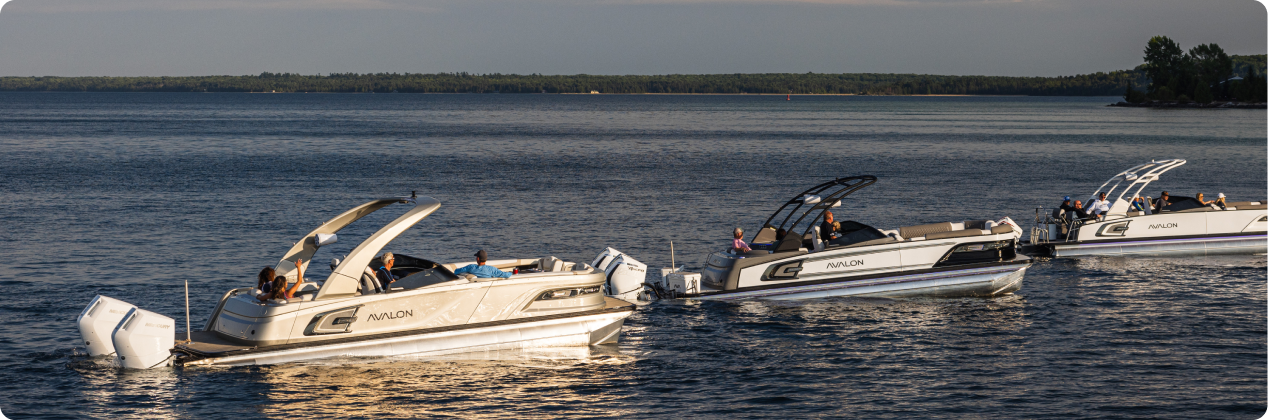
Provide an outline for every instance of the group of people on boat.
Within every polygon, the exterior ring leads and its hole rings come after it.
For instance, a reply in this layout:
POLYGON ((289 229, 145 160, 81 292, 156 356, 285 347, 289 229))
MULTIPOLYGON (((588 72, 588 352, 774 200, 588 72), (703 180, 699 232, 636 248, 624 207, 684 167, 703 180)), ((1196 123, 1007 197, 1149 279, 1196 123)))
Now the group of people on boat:
MULTIPOLYGON (((1081 200, 1075 200, 1071 204, 1071 197, 1065 196, 1059 209, 1067 221, 1080 220, 1103 220, 1113 204, 1107 200, 1106 193, 1102 192, 1088 202, 1086 208, 1081 200)), ((1145 214, 1154 214, 1165 210, 1174 203, 1168 191, 1162 191, 1160 197, 1151 201, 1144 197, 1136 196, 1131 203, 1131 211, 1141 212, 1145 214)), ((1226 195, 1219 192, 1215 200, 1205 200, 1204 193, 1197 193, 1195 199, 1202 206, 1208 206, 1222 210, 1227 209, 1226 195)))
MULTIPOLYGON (((841 223, 834 220, 834 216, 831 211, 824 211, 824 220, 819 226, 819 232, 820 240, 826 242, 841 237, 841 223)), ((742 228, 736 227, 733 233, 734 238, 730 250, 733 253, 738 254, 750 252, 752 249, 742 238, 744 232, 742 228)), ((783 240, 787 232, 781 228, 776 231, 776 242, 783 240)))
MULTIPOLYGON (((283 302, 293 299, 305 281, 303 276, 304 264, 303 259, 297 259, 294 263, 296 270, 296 280, 292 285, 285 275, 277 275, 274 267, 266 266, 257 275, 257 288, 260 292, 255 296, 260 302, 274 301, 283 302)), ((373 276, 373 282, 363 281, 363 288, 366 292, 383 293, 390 289, 390 284, 401 278, 390 272, 395 263, 395 255, 390 252, 386 252, 379 258, 383 265, 377 269, 366 268, 366 276, 373 276)), ((454 270, 454 274, 461 276, 470 274, 478 278, 509 278, 512 274, 487 265, 487 252, 481 248, 475 255, 477 262, 454 270)), ((332 262, 332 271, 337 263, 332 262)))

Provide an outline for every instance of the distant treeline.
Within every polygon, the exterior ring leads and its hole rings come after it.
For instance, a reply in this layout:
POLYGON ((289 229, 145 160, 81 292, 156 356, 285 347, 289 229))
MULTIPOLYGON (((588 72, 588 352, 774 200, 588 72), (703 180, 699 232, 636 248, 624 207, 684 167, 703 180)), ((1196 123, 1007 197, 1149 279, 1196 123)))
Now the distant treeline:
MULTIPOLYGON (((287 92, 390 93, 574 93, 681 94, 685 93, 720 94, 854 94, 887 95, 938 94, 1064 96, 1123 95, 1129 85, 1144 86, 1149 82, 1143 71, 1139 69, 1059 77, 948 76, 905 74, 879 74, 875 73, 837 74, 808 73, 623 76, 586 75, 527 75, 451 73, 423 74, 396 73, 307 75, 268 72, 251 76, 132 77, 0 77, 0 91, 139 92, 287 92)), ((1257 68, 1262 75, 1265 62, 1265 56, 1232 56, 1245 68, 1257 68)))

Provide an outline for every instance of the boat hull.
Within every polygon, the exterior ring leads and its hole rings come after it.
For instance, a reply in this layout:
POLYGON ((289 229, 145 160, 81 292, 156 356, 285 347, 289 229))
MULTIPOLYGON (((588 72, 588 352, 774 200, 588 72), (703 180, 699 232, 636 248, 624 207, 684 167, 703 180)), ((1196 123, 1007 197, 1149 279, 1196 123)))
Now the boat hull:
POLYGON ((1004 295, 1020 290, 1026 269, 1031 265, 1027 263, 910 274, 900 274, 857 280, 844 279, 838 282, 822 283, 807 285, 732 291, 697 295, 689 298, 701 300, 725 300, 758 299, 783 300, 807 299, 842 296, 877 297, 964 297, 968 296, 985 297, 1004 295))
POLYGON ((1051 255, 1055 257, 1100 256, 1195 256, 1257 254, 1268 253, 1268 234, 1255 235, 1223 236, 1183 238, 1156 238, 1110 242, 1082 242, 1049 244, 1051 255))
POLYGON ((177 365, 187 366, 204 365, 220 365, 225 366, 274 364, 337 357, 432 356, 460 353, 555 347, 579 347, 617 342, 624 321, 633 311, 633 306, 623 303, 620 307, 607 309, 565 317, 553 317, 549 319, 491 323, 462 328, 441 328, 411 333, 333 343, 315 343, 296 346, 285 345, 207 353, 185 346, 178 346, 174 352, 183 354, 175 360, 177 365))

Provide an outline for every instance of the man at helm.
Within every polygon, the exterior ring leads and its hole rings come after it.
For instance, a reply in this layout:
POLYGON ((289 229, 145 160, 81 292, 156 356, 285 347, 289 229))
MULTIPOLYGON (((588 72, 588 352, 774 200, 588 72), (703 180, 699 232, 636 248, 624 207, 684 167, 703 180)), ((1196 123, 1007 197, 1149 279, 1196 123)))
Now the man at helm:
POLYGON ((479 250, 475 255, 477 263, 468 265, 457 269, 453 272, 460 276, 467 274, 471 274, 479 278, 509 278, 512 274, 500 270, 494 267, 486 265, 487 257, 487 253, 483 250, 479 250))

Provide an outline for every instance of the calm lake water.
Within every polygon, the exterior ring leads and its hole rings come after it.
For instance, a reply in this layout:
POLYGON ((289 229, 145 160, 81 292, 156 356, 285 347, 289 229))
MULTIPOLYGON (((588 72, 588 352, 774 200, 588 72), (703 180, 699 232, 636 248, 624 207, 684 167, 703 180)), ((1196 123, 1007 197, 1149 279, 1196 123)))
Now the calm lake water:
MULTIPOLYGON (((481 247, 494 258, 554 256, 587 263, 607 245, 629 253, 653 267, 669 266, 672 240, 678 261, 698 270, 707 253, 724 247, 733 226, 755 228, 789 196, 832 177, 871 174, 881 181, 851 197, 836 216, 882 227, 1010 216, 1029 228, 1036 206, 1058 204, 1062 195, 1085 197, 1113 173, 1150 159, 1183 158, 1190 162, 1148 188, 1180 195, 1227 193, 1233 202, 1268 197, 1267 114, 1261 110, 1160 110, 1104 107, 1119 98, 848 97, 725 96, 169 94, 0 93, 0 287, 0 411, 10 418, 157 417, 210 418, 621 417, 1100 418, 1256 418, 1265 413, 1268 369, 1265 256, 1159 259, 1096 258, 1037 262, 1016 295, 991 299, 828 299, 793 302, 657 302, 629 318, 618 346, 469 355, 432 359, 344 359, 259 367, 121 371, 86 356, 73 320, 95 294, 105 294, 183 320, 182 283, 190 280, 194 328, 202 325, 224 290, 251 284, 260 267, 274 263, 291 243, 326 219, 370 199, 416 192, 442 200, 443 207, 386 249, 442 261, 464 260, 481 247)), ((342 242, 319 251, 311 278, 325 279, 325 263, 398 214, 385 210, 341 232, 342 242)))

